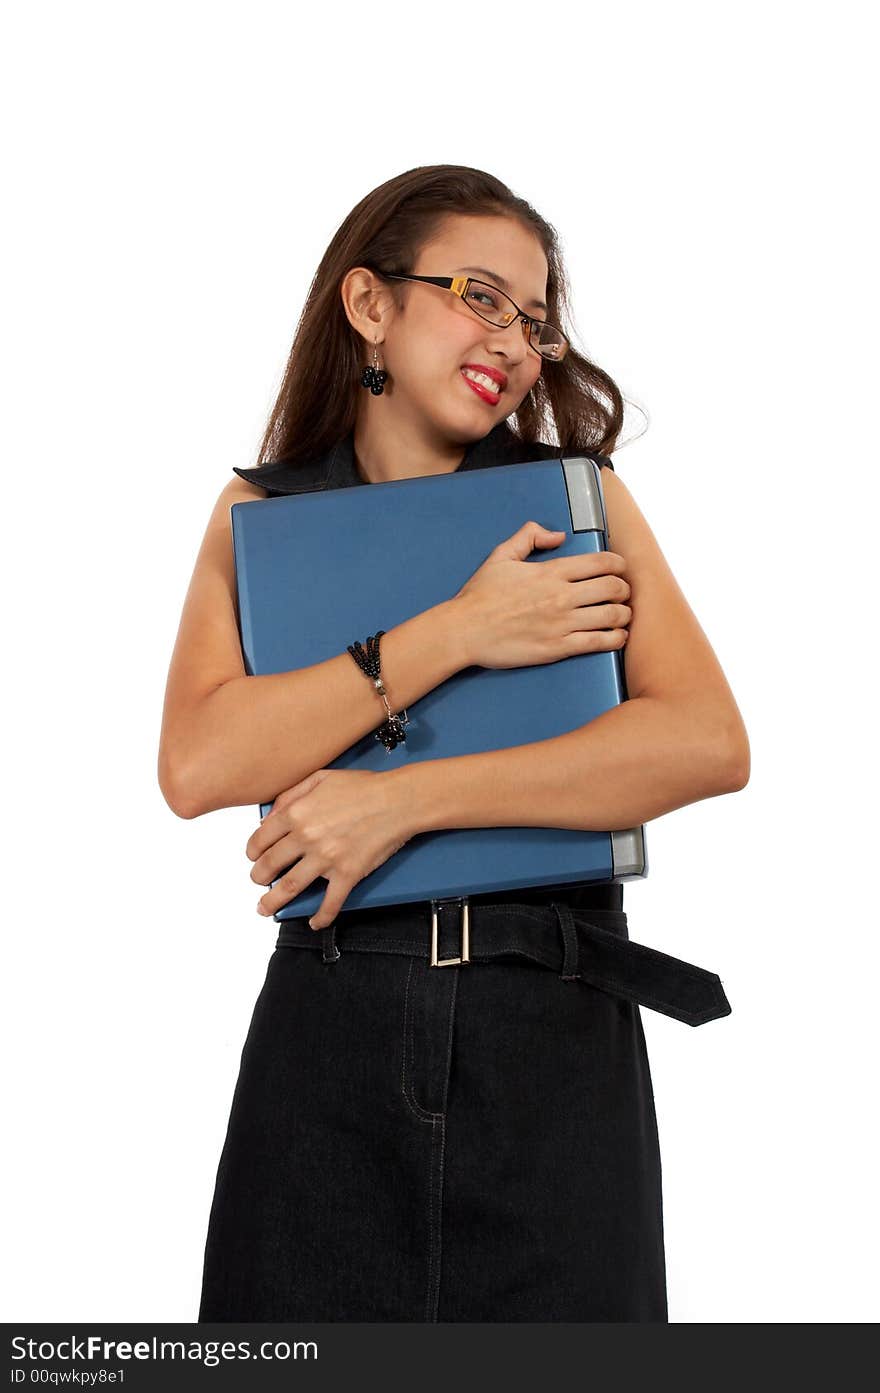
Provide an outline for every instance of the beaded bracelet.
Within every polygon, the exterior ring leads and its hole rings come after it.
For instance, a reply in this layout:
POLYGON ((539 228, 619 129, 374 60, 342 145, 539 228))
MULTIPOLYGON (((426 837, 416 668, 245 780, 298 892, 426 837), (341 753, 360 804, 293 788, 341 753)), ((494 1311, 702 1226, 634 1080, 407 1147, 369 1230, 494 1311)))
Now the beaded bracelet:
POLYGON ((406 742, 405 726, 409 723, 405 708, 398 716, 393 714, 388 703, 386 690, 380 672, 380 660, 379 641, 386 631, 381 630, 366 639, 366 651, 359 641, 347 646, 347 650, 364 673, 371 679, 376 690, 382 698, 387 714, 387 719, 375 733, 375 738, 385 745, 388 754, 399 744, 406 742))

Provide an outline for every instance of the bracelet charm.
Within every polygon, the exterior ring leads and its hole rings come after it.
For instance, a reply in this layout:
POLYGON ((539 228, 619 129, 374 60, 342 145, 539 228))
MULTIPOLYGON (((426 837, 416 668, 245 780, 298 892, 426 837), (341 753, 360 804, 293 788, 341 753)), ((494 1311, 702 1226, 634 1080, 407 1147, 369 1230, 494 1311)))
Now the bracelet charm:
POLYGON ((368 636, 365 647, 358 641, 346 648, 361 669, 371 680, 377 692, 381 697, 388 717, 375 733, 375 738, 385 745, 386 750, 389 754, 399 744, 406 742, 405 727, 410 723, 405 709, 398 714, 393 713, 388 702, 386 689, 381 675, 379 641, 386 631, 380 630, 374 635, 368 636))

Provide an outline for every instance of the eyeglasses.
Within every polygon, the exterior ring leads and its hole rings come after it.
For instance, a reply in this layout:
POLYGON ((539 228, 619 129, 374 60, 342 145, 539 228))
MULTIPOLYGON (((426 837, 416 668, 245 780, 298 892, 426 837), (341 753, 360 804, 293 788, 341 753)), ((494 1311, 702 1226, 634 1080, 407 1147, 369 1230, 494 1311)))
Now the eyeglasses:
POLYGON ((508 296, 496 287, 469 277, 442 277, 394 274, 378 272, 384 278, 428 283, 447 289, 461 298, 468 307, 481 318, 498 327, 506 327, 518 317, 527 326, 530 346, 543 357, 560 362, 569 349, 569 342, 559 329, 549 323, 529 316, 508 296))

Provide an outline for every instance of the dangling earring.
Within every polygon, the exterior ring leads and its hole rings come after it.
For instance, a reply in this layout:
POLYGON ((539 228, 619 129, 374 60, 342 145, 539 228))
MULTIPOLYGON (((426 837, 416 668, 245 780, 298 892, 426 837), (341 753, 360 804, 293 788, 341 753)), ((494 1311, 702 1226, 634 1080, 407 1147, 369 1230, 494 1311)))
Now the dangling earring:
POLYGON ((362 386, 369 389, 373 395, 381 395, 384 390, 384 384, 388 377, 388 373, 379 367, 377 344, 376 340, 373 350, 373 364, 365 367, 360 380, 362 386))

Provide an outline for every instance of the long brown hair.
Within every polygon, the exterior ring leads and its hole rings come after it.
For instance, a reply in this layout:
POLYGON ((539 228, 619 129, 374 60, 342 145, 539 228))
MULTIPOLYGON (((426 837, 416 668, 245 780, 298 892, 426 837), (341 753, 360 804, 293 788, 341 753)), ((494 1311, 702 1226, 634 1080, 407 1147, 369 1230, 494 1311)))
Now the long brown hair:
MULTIPOLYGON (((395 176, 371 191, 351 210, 334 235, 316 271, 300 317, 282 381, 258 452, 257 465, 281 459, 293 464, 322 455, 355 426, 364 342, 347 319, 340 294, 342 279, 351 268, 362 265, 386 273, 409 274, 421 249, 438 232, 443 219, 452 214, 513 216, 539 239, 548 263, 546 318, 569 337, 568 286, 556 231, 534 208, 491 174, 472 167, 443 164, 417 167, 395 176)), ((509 422, 517 437, 529 443, 547 439, 548 427, 556 428, 558 447, 567 452, 591 450, 610 455, 617 443, 624 417, 624 399, 614 380, 571 345, 565 357, 542 373, 509 422)), ((409 287, 405 282, 389 282, 390 291, 400 305, 409 287)))

